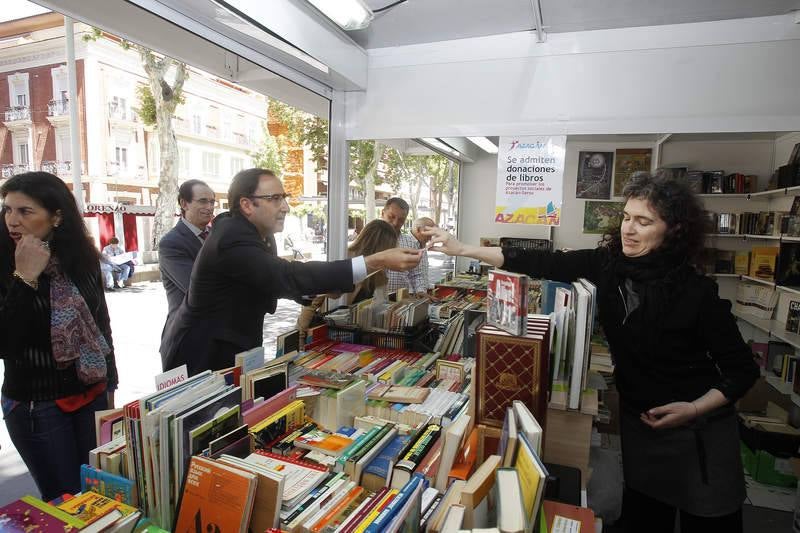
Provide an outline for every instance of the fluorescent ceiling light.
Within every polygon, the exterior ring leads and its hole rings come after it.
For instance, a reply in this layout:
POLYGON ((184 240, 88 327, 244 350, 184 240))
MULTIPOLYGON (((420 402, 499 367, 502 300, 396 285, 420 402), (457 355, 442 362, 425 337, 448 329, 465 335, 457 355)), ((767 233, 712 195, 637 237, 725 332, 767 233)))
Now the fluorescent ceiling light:
POLYGON ((338 25, 345 30, 356 30, 366 28, 372 20, 374 15, 371 9, 361 0, 307 0, 326 16, 338 25))
POLYGON ((442 141, 437 138, 421 138, 422 141, 432 147, 436 148, 441 151, 452 155, 457 157, 461 156, 460 152, 454 149, 442 141))
POLYGON ((330 73, 329 67, 290 44, 276 37, 267 30, 267 23, 255 18, 261 13, 253 8, 253 0, 214 0, 218 6, 215 10, 214 18, 217 22, 266 44, 298 59, 312 67, 326 74, 330 73))
POLYGON ((467 137, 470 141, 479 147, 483 150, 490 154, 498 154, 498 147, 487 138, 485 137, 467 137))

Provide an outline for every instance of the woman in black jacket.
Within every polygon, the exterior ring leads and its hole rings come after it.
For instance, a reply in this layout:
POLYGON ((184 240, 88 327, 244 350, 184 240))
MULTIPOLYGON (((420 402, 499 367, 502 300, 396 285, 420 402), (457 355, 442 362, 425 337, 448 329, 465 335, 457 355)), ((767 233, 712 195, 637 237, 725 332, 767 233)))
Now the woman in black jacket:
POLYGON ((704 240, 702 207, 697 198, 683 183, 639 174, 624 189, 626 204, 619 232, 606 236, 598 249, 558 252, 466 246, 442 230, 426 229, 433 246, 447 254, 467 256, 534 277, 570 282, 584 276, 597 286, 599 320, 606 335, 615 364, 615 375, 621 401, 621 432, 625 483, 622 518, 626 531, 673 532, 676 510, 680 512, 681 531, 742 531, 741 507, 745 494, 737 421, 733 403, 746 393, 760 374, 751 352, 741 336, 727 300, 720 299, 715 281, 699 273, 693 266, 704 240))
POLYGON ((80 464, 88 462, 88 451, 95 447, 94 411, 106 409, 118 382, 108 314, 99 267, 99 255, 86 230, 74 199, 63 181, 50 173, 30 172, 13 176, 0 187, 3 217, 0 221, 0 355, 3 359, 5 374, 2 389, 3 414, 11 439, 27 466, 45 500, 80 491, 80 464))

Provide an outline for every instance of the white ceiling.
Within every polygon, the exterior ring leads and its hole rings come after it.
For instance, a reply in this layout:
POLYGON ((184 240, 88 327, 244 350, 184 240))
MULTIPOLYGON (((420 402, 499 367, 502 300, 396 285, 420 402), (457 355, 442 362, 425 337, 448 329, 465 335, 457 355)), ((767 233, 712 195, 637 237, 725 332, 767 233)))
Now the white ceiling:
MULTIPOLYGON (((538 0, 410 0, 377 15, 367 29, 347 32, 364 49, 432 42, 532 30, 534 26, 532 3, 538 0)), ((551 33, 697 22, 778 15, 800 9, 800 0, 540 0, 543 24, 546 31, 551 33)), ((365 0, 374 11, 390 4, 395 0, 365 0)))

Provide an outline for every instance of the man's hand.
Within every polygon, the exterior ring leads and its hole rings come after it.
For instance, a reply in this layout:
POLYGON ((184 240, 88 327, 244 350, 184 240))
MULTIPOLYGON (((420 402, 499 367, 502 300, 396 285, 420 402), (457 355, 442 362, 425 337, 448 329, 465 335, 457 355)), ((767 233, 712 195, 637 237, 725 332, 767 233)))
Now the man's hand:
POLYGON ((428 244, 428 249, 444 253, 451 256, 463 255, 464 249, 464 245, 448 232, 440 228, 432 227, 425 227, 419 231, 425 236, 430 237, 428 244))
POLYGON ((682 426, 687 424, 696 418, 698 414, 697 406, 690 402, 675 402, 650 409, 639 416, 642 422, 654 429, 664 429, 682 426))
POLYGON ((386 269, 398 271, 406 271, 411 269, 418 265, 424 251, 420 249, 415 250, 406 248, 393 248, 364 257, 369 274, 377 270, 386 269))
POLYGON ((15 268, 26 280, 36 280, 46 267, 49 261, 51 253, 49 247, 46 243, 31 235, 24 235, 16 245, 15 254, 15 268))

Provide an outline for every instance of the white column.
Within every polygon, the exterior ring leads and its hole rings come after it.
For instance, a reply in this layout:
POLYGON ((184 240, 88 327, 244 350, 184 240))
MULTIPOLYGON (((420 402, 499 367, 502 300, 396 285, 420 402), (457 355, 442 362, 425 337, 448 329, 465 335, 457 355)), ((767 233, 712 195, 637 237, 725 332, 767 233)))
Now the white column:
POLYGON ((65 16, 65 34, 69 91, 70 138, 71 156, 71 166, 73 182, 73 192, 80 212, 84 212, 83 190, 81 181, 82 169, 80 147, 78 106, 79 102, 77 87, 77 79, 74 37, 74 24, 72 19, 65 16))
POLYGON ((348 160, 348 148, 345 136, 345 116, 344 93, 340 91, 334 91, 332 100, 330 104, 329 166, 328 187, 328 259, 333 260, 346 258, 347 238, 348 160))

